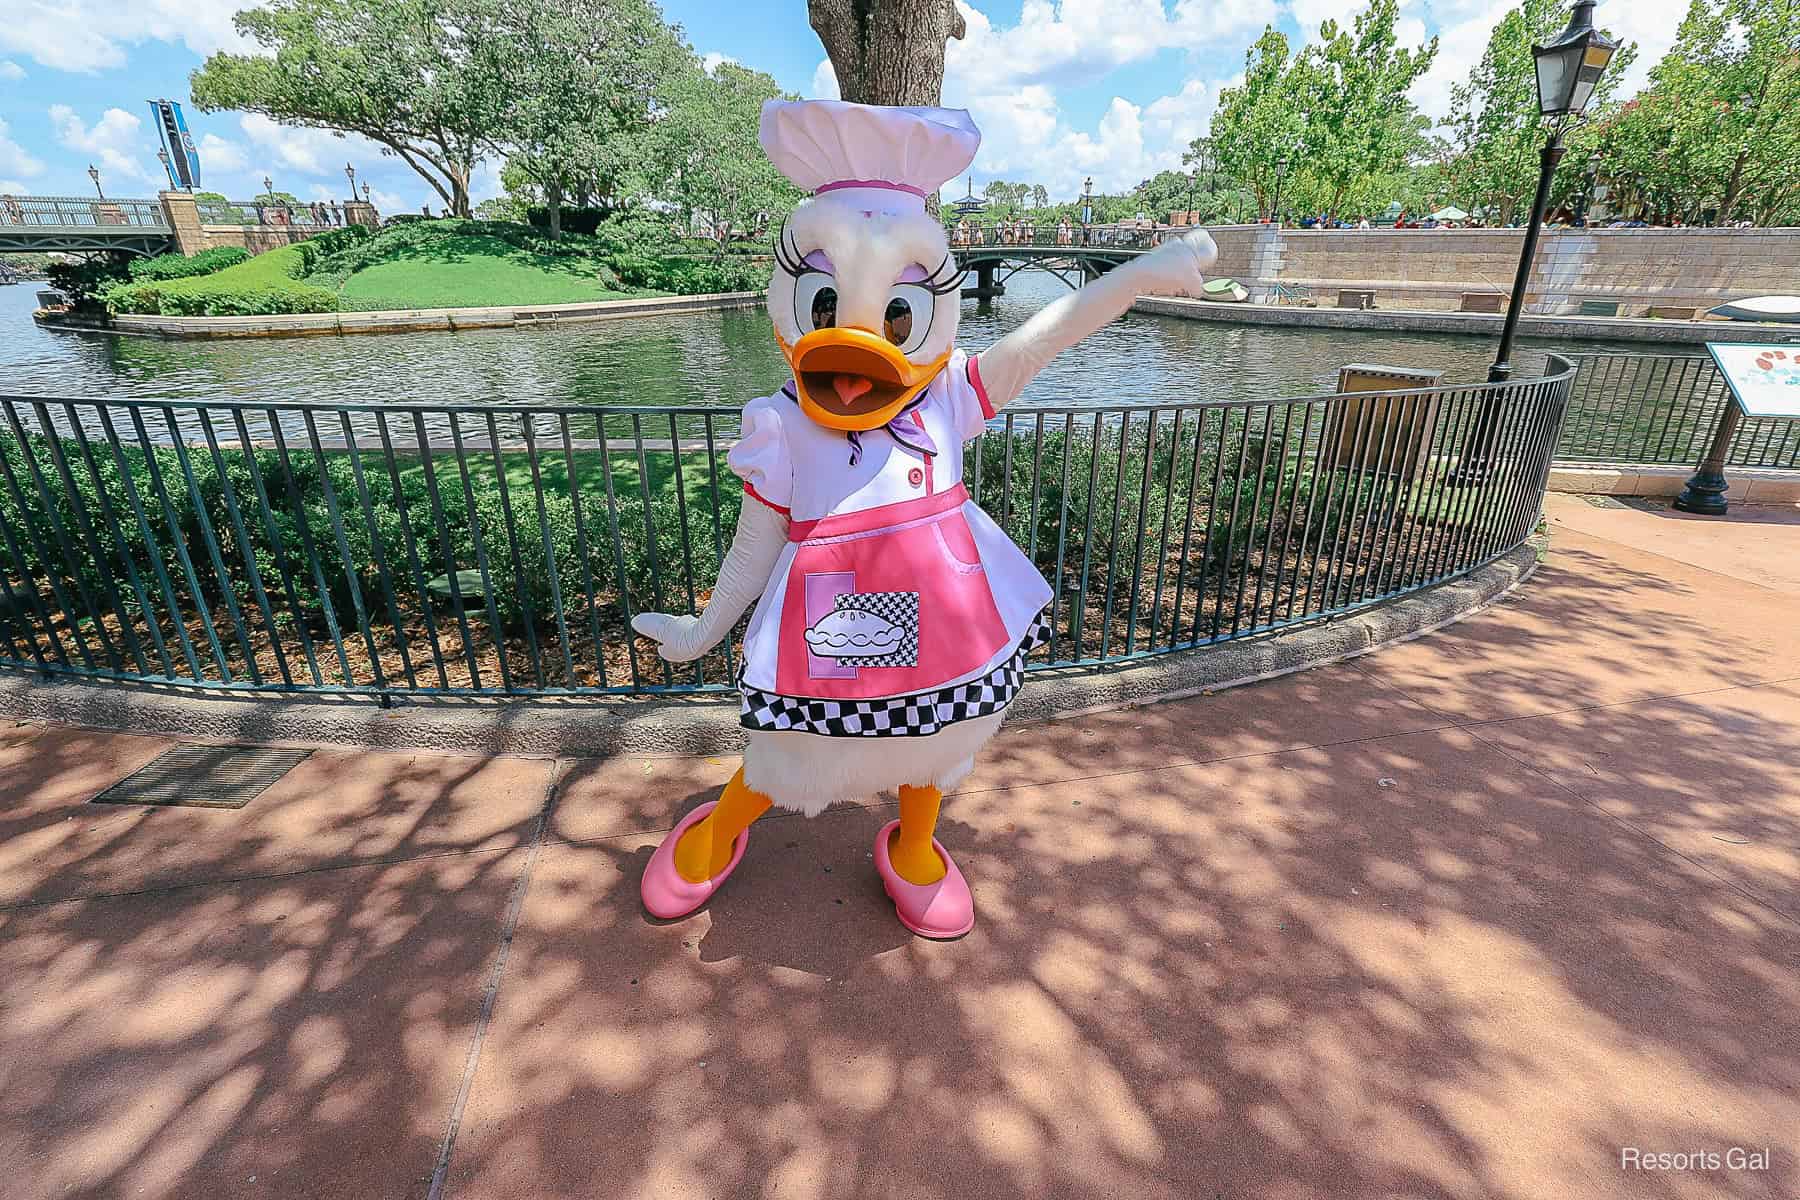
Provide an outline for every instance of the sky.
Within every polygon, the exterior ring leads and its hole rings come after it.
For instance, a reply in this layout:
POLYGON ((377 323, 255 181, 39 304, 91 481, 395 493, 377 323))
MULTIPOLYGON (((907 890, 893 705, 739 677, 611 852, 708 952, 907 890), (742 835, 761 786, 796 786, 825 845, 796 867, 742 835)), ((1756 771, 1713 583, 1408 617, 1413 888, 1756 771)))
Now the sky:
MULTIPOLYGON (((1121 191, 1164 168, 1178 168, 1185 145, 1205 132, 1220 91, 1242 75, 1245 50, 1269 23, 1298 43, 1317 36, 1320 20, 1354 11, 1352 0, 959 0, 969 32, 948 48, 944 104, 970 109, 985 138, 972 170, 977 193, 991 179, 1044 184, 1056 201, 1076 196, 1089 175, 1099 191, 1121 191)), ((213 50, 252 50, 234 32, 230 17, 249 0, 9 0, 0 28, 0 193, 81 196, 93 190, 86 168, 96 166, 108 196, 149 196, 166 185, 147 99, 182 100, 201 156, 202 187, 242 199, 261 191, 263 177, 304 200, 341 199, 347 194, 346 163, 353 164, 382 212, 416 211, 424 200, 440 204, 423 180, 361 138, 283 127, 252 113, 197 113, 188 102, 187 76, 213 50)), ((835 81, 800 0, 662 0, 665 14, 707 60, 729 59, 771 73, 782 87, 806 97, 835 97, 835 81)), ((1441 119, 1449 110, 1451 85, 1469 74, 1510 0, 1402 0, 1402 44, 1441 37, 1438 59, 1412 95, 1428 115, 1441 119)), ((1631 95, 1672 40, 1687 0, 1602 0, 1597 20, 1640 48, 1621 95, 1631 95)), ((498 193, 498 163, 487 163, 473 181, 476 200, 498 193)))

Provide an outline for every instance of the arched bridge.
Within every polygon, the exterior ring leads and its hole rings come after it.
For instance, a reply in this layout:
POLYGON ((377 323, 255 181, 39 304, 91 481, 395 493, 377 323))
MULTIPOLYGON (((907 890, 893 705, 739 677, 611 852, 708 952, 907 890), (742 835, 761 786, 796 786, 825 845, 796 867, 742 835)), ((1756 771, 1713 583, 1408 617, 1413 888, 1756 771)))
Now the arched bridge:
POLYGON ((85 253, 117 250, 150 257, 174 248, 176 235, 159 200, 0 195, 0 251, 85 253))
POLYGON ((950 232, 950 246, 959 266, 975 275, 975 286, 964 289, 964 296, 983 298, 1003 294, 1006 280, 1023 269, 1045 270, 1075 287, 1148 250, 1171 234, 1146 225, 1074 225, 1066 223, 1018 221, 954 227, 950 232))
POLYGON ((128 199, 0 195, 0 251, 83 253, 113 250, 147 257, 175 250, 191 255, 215 246, 234 245, 256 254, 350 223, 374 226, 380 223, 373 205, 365 201, 274 204, 201 198, 185 192, 164 192, 156 199, 128 199))

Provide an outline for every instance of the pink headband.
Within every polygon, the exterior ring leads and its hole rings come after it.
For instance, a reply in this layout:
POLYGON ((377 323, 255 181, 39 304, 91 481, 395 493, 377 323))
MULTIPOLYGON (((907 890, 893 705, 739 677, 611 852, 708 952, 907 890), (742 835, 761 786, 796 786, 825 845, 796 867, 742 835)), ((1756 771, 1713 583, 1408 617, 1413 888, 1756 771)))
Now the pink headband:
POLYGON ((926 197, 926 191, 904 183, 876 180, 840 180, 820 186, 815 191, 816 195, 842 189, 861 188, 868 188, 892 190, 908 193, 921 198, 926 197))

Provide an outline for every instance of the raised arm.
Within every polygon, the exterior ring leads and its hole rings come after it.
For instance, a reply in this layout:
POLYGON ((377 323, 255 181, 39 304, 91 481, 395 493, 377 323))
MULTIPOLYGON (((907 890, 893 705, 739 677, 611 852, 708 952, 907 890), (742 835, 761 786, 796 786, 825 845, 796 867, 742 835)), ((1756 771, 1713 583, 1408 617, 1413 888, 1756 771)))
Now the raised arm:
POLYGON ((1208 233, 1198 230, 1118 267, 1076 291, 1057 299, 979 355, 979 370, 991 407, 998 409, 1013 400, 1052 359, 1124 313, 1139 295, 1199 295, 1205 272, 1217 258, 1217 248, 1208 233))

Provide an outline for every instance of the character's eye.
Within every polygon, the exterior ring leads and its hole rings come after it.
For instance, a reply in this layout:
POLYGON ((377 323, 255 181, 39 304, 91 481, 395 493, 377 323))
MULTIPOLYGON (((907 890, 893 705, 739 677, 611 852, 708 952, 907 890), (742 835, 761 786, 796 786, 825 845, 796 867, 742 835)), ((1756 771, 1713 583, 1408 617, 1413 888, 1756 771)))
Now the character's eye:
POLYGON ((935 298, 929 290, 919 284, 897 284, 890 290, 883 320, 883 333, 887 340, 901 349, 903 354, 913 353, 923 345, 929 333, 935 298))
POLYGON ((794 301, 797 326, 802 334, 836 326, 838 294, 834 276, 823 271, 809 270, 796 280, 794 301))

